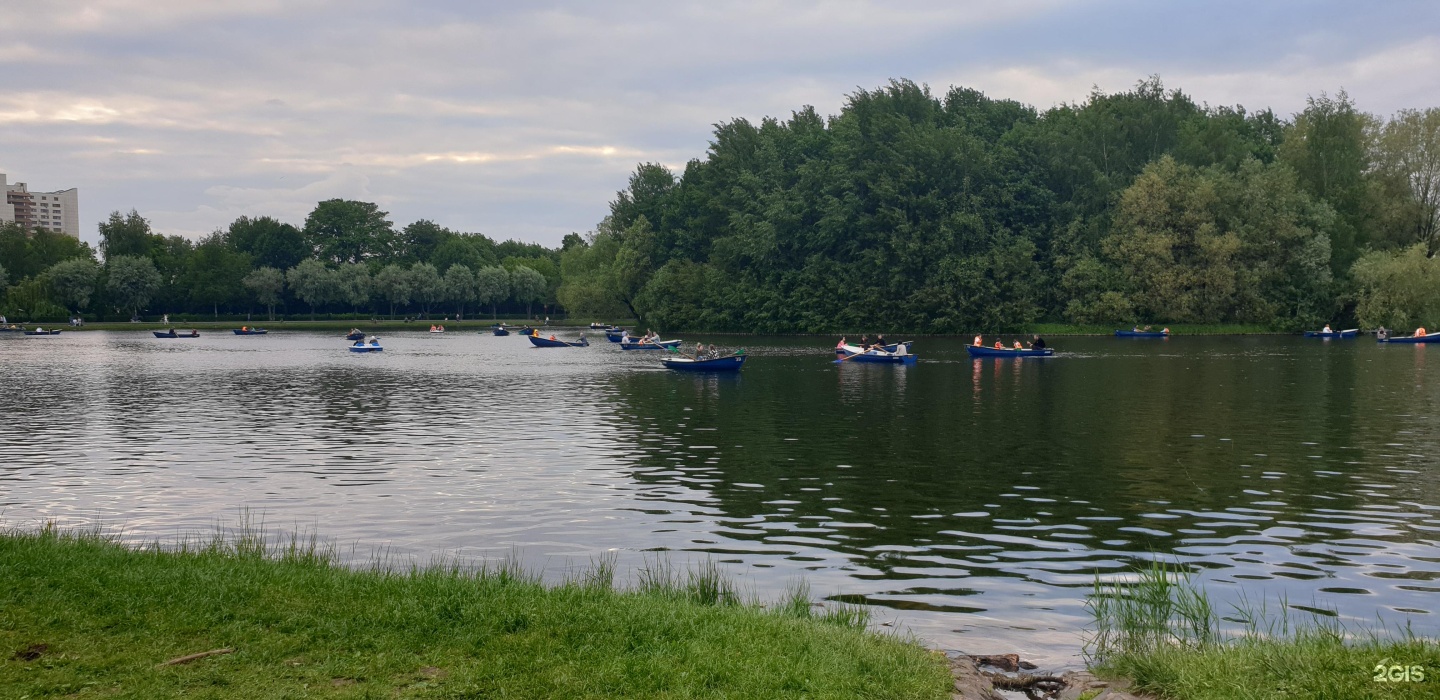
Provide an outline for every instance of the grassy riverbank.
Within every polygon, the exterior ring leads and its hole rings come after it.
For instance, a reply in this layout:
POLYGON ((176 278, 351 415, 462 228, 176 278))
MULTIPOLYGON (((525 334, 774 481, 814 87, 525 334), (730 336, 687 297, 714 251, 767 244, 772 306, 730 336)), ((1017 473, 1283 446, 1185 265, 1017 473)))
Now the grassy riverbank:
POLYGON ((346 569, 311 544, 267 549, 253 534, 221 539, 172 551, 128 549, 97 534, 63 535, 49 531, 0 533, 0 685, 10 697, 249 697, 780 698, 947 698, 951 679, 943 660, 915 644, 865 631, 853 612, 816 617, 800 594, 769 610, 740 603, 713 567, 675 573, 661 566, 642 572, 635 590, 616 590, 613 567, 602 561, 574 583, 547 587, 511 564, 473 572, 443 565, 400 572, 346 569), (167 660, 219 648, 233 651, 183 664, 160 666, 167 660))
POLYGON ((1336 700, 1363 700, 1387 698, 1440 698, 1440 642, 1416 635, 1409 629, 1386 631, 1349 631, 1333 618, 1321 615, 1296 620, 1283 602, 1276 610, 1241 608, 1224 617, 1239 627, 1226 630, 1206 593, 1184 574, 1159 563, 1140 573, 1133 584, 1099 584, 1089 603, 1095 626, 1087 649, 1100 675, 1132 679, 1135 689, 1178 700, 1266 700, 1278 698, 1332 698, 1336 700))

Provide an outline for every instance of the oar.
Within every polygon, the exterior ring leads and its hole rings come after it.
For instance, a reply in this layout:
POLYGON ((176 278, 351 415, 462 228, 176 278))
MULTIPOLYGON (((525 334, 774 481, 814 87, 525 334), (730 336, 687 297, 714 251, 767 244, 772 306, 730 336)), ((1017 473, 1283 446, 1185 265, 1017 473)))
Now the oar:
POLYGON ((861 346, 861 352, 845 356, 838 360, 836 364, 841 363, 865 353, 869 350, 861 346))

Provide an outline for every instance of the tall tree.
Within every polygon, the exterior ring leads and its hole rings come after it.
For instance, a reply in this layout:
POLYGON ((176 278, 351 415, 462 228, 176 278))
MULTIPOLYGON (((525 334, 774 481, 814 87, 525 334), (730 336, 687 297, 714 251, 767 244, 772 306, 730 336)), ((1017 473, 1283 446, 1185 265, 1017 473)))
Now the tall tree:
POLYGON ((1371 144, 1367 128, 1374 119, 1357 110, 1344 90, 1333 96, 1325 94, 1308 98, 1306 109, 1295 117, 1292 129, 1280 149, 1280 159, 1295 170, 1300 182, 1311 195, 1328 203, 1338 213, 1338 222, 1331 232, 1332 268, 1337 276, 1347 271, 1369 239, 1369 189, 1366 174, 1371 168, 1371 144))
POLYGON ((99 225, 100 241, 100 252, 108 260, 113 257, 124 256, 148 256, 156 243, 147 220, 140 216, 138 211, 132 209, 128 214, 123 215, 118 211, 112 212, 107 220, 99 225))
POLYGON ((92 260, 87 258, 74 258, 57 263, 46 271, 45 276, 48 281, 55 299, 66 306, 71 312, 79 312, 87 306, 95 290, 95 286, 100 267, 92 260))
POLYGON ((496 306, 510 296, 511 282, 510 273, 504 268, 497 265, 483 267, 476 271, 476 298, 479 303, 490 305, 492 310, 492 321, 497 317, 496 306))
POLYGON ((212 313, 218 318, 218 305, 231 304, 241 299, 244 294, 243 280, 251 268, 250 256, 230 246, 223 232, 215 232, 202 240, 188 257, 182 284, 188 289, 189 300, 195 303, 211 306, 212 313))
POLYGON ((540 273, 531 268, 522 266, 515 269, 511 274, 511 285, 512 293, 517 302, 526 304, 527 312, 527 318, 533 318, 532 304, 543 299, 547 288, 545 277, 540 273))
POLYGON ((437 248, 456 237, 456 233, 431 221, 422 219, 405 226, 399 237, 399 245, 398 258, 409 263, 430 261, 437 248))
POLYGON ((113 257, 107 257, 108 287, 114 301, 120 308, 130 311, 132 320, 137 319, 140 310, 146 307, 162 283, 162 279, 153 262, 147 257, 132 255, 121 255, 113 257))
POLYGON ((466 304, 476 299, 476 278, 469 268, 463 265, 456 264, 447 269, 443 276, 447 299, 455 303, 457 312, 457 320, 463 318, 466 304))
POLYGON ((303 261, 286 273, 286 282, 299 298, 310 306, 312 321, 315 319, 316 307, 338 299, 340 295, 340 287, 336 272, 317 259, 309 259, 303 261))
POLYGON ((443 301, 446 295, 446 288, 443 280, 435 267, 428 263, 417 263, 409 270, 414 297, 422 306, 422 312, 428 316, 432 304, 443 301))
POLYGON ((395 313, 395 309, 397 305, 403 306, 409 303, 413 289, 413 282, 410 274, 405 268, 397 264, 390 264, 381 269, 374 277, 374 287, 381 297, 389 303, 391 318, 395 313))
POLYGON ((386 260, 395 253, 395 235, 387 212, 381 211, 375 203, 338 199, 321 201, 307 217, 304 228, 305 238, 317 257, 331 263, 364 262, 375 259, 386 260))
POLYGON ((1434 257, 1440 250, 1440 108, 1430 108, 1422 111, 1411 109, 1401 110, 1384 126, 1379 139, 1379 158, 1382 168, 1405 183, 1416 205, 1412 226, 1414 239, 1424 243, 1428 255, 1434 257))
POLYGON ((373 291, 373 281, 368 269, 365 265, 357 263, 348 263, 340 266, 337 270, 337 280, 339 288, 339 298, 352 306, 352 311, 357 312, 360 306, 369 304, 373 291))
POLYGON ((228 229, 228 241, 238 251, 249 254, 256 265, 285 270, 291 268, 314 252, 307 246, 303 233, 294 226, 267 216, 253 218, 241 216, 231 223, 228 229))
POLYGON ((266 306, 269 320, 274 321, 274 308, 281 301, 285 285, 285 274, 279 269, 267 266, 258 268, 250 272, 243 280, 242 284, 253 293, 258 302, 266 306))

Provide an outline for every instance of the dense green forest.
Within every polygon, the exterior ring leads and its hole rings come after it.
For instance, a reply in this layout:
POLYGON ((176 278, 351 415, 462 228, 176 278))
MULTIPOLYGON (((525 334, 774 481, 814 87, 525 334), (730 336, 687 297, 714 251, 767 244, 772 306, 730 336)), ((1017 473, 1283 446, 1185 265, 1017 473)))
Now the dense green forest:
POLYGON ((153 234, 140 214, 113 215, 100 228, 104 266, 86 246, 48 234, 0 229, 0 286, 13 282, 0 305, 13 318, 65 310, 115 315, 168 310, 410 313, 475 307, 568 312, 579 319, 633 317, 659 329, 757 332, 896 331, 948 333, 1018 329, 1030 323, 1245 323, 1293 330, 1333 322, 1402 328, 1440 324, 1440 109, 1404 110, 1385 119, 1360 111, 1345 93, 1312 97, 1298 115, 1202 104, 1150 77, 1131 89, 1042 110, 957 87, 940 96, 907 80, 850 95, 840 114, 824 118, 809 107, 755 124, 741 118, 717 125, 709 151, 678 174, 656 163, 641 165, 591 234, 569 234, 560 250, 450 231, 423 220, 397 230, 372 203, 322 201, 299 228, 267 218, 242 219, 198 242, 153 234))

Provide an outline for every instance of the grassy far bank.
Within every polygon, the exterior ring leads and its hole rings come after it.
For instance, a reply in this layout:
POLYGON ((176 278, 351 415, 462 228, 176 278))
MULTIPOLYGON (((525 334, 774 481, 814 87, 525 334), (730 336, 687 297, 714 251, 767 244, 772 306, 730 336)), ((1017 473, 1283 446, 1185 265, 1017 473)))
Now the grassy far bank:
POLYGON ((915 644, 865 631, 852 614, 816 618, 799 594, 771 610, 741 604, 712 567, 678 574, 660 566, 641 574, 637 590, 619 591, 613 585, 613 567, 602 561, 579 581, 548 588, 509 564, 476 572, 441 565, 402 572, 349 570, 309 545, 269 550, 252 536, 218 540, 173 551, 128 549, 101 535, 44 532, 0 532, 0 686, 12 697, 255 697, 786 698, 946 698, 952 681, 943 659, 915 644), (170 659, 223 647, 234 651, 174 666, 157 666, 170 659))
MULTIPOLYGON (((189 321, 172 319, 171 323, 163 324, 153 320, 138 322, 89 322, 77 330, 139 331, 167 328, 223 330, 248 326, 278 331, 283 330, 312 331, 334 330, 343 331, 356 327, 365 330, 425 330, 433 323, 444 324, 448 330, 481 330, 490 328, 496 321, 485 318, 460 321, 448 320, 388 320, 372 321, 368 319, 334 320, 319 320, 297 319, 270 321, 189 321)), ((1156 330, 1167 326, 1175 336, 1234 335, 1296 335, 1291 332, 1277 330, 1269 326, 1234 324, 1158 324, 1152 324, 1156 330)), ((1128 326, 1055 324, 1046 323, 1027 326, 998 333, 985 333, 985 337, 1038 335, 1047 336, 1112 335, 1117 328, 1128 329, 1128 326)), ((549 327, 585 327, 592 321, 552 319, 549 327)), ((646 327, 632 321, 598 320, 594 322, 611 323, 633 329, 646 327)), ((512 326, 539 322, 516 318, 502 318, 498 322, 512 326)), ((860 331, 819 334, 825 337, 834 336, 860 337, 860 331)), ((38 325, 72 330, 64 323, 41 324, 24 323, 27 328, 38 325)), ((705 331, 692 331, 706 335, 735 336, 754 335, 705 331)), ((948 337, 944 336, 926 336, 886 331, 891 337, 948 337)), ((962 334, 954 337, 968 337, 972 334, 962 334)))

